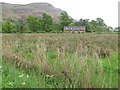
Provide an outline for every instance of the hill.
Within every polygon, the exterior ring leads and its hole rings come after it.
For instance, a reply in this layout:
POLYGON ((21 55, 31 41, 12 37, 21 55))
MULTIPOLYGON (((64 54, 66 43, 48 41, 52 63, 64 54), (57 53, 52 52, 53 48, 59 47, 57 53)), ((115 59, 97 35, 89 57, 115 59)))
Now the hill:
POLYGON ((48 3, 37 3, 23 4, 25 5, 21 4, 12 4, 0 2, 0 4, 3 4, 1 5, 0 6, 0 10, 2 7, 2 16, 3 20, 5 18, 10 18, 8 17, 13 18, 22 18, 30 16, 36 16, 40 17, 43 13, 46 13, 52 16, 52 17, 55 21, 59 19, 59 16, 61 12, 62 12, 64 11, 58 8, 56 8, 52 5, 48 3))

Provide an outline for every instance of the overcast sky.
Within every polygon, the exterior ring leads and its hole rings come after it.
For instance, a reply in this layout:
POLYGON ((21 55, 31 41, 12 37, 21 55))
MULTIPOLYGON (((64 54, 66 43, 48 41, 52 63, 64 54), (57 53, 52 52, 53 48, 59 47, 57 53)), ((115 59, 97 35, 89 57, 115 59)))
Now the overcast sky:
POLYGON ((10 3, 15 4, 25 4, 39 2, 47 2, 51 4, 56 7, 61 9, 67 11, 67 12, 72 18, 77 19, 83 18, 84 19, 96 19, 98 17, 102 18, 108 26, 117 27, 118 25, 118 1, 120 0, 2 0, 2 2, 10 3))

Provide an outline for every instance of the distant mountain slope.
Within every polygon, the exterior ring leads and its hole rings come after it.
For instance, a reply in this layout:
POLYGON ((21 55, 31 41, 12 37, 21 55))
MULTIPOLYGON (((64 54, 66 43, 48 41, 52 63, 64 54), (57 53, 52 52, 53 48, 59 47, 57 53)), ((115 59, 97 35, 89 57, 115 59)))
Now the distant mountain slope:
POLYGON ((2 7, 1 6, 0 4, 0 9, 1 7, 2 9, 2 18, 8 18, 8 17, 12 18, 17 17, 17 18, 30 16, 30 15, 35 16, 41 16, 43 12, 44 14, 45 12, 53 17, 54 20, 58 20, 61 12, 63 12, 63 10, 56 8, 50 4, 48 3, 32 3, 23 5, 19 4, 12 4, 0 2, 1 5, 2 4, 2 7))

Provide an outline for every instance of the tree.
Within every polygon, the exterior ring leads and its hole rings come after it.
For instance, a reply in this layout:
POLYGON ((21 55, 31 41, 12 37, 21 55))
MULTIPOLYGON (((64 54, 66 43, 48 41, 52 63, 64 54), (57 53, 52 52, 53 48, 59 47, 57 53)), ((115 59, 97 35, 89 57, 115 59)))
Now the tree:
POLYGON ((90 30, 93 32, 100 32, 98 33, 103 32, 108 32, 112 31, 112 27, 108 26, 105 24, 103 19, 99 18, 95 19, 97 20, 91 20, 90 25, 90 30))
POLYGON ((75 22, 75 25, 78 26, 85 26, 86 28, 86 32, 90 32, 90 26, 89 19, 82 19, 82 17, 79 21, 75 22))
POLYGON ((60 23, 62 31, 64 27, 65 26, 67 26, 74 21, 72 20, 74 19, 70 19, 67 13, 68 12, 62 12, 60 16, 60 23))
POLYGON ((59 23, 54 23, 52 26, 52 31, 51 32, 57 33, 61 32, 60 29, 61 28, 59 23))
POLYGON ((113 31, 113 28, 111 26, 107 26, 107 27, 109 31, 113 31))
POLYGON ((120 32, 120 27, 115 27, 114 30, 114 32, 120 32))
POLYGON ((10 20, 10 19, 5 20, 7 21, 2 22, 2 32, 4 33, 8 33, 15 32, 15 26, 10 20))
POLYGON ((51 16, 46 14, 47 13, 44 13, 42 14, 43 18, 43 30, 47 32, 53 31, 52 30, 52 28, 53 20, 51 16))
POLYGON ((38 32, 40 29, 40 25, 42 21, 36 17, 32 16, 29 16, 27 19, 28 24, 30 31, 34 32, 38 32))
POLYGON ((104 20, 100 18, 96 18, 96 20, 98 24, 98 25, 103 26, 105 26, 104 20))
POLYGON ((17 19, 15 22, 15 28, 16 32, 20 32, 20 33, 24 32, 25 28, 25 24, 26 24, 25 20, 21 19, 17 19))
POLYGON ((95 20, 91 20, 90 25, 90 31, 92 32, 96 32, 97 30, 97 22, 95 20))

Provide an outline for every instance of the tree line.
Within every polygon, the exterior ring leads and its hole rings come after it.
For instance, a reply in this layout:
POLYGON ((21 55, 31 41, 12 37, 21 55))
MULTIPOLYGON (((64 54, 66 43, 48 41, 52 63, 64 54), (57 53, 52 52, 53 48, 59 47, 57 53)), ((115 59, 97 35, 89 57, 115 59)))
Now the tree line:
POLYGON ((54 32, 59 33, 63 32, 64 26, 85 26, 86 28, 86 32, 108 32, 113 31, 113 28, 109 26, 106 25, 103 19, 99 18, 98 18, 95 20, 91 20, 91 21, 88 19, 81 19, 78 21, 73 20, 73 19, 68 16, 67 12, 63 12, 60 14, 59 21, 60 22, 54 22, 52 17, 46 13, 44 13, 43 12, 42 17, 29 16, 29 17, 22 19, 23 18, 19 19, 13 19, 9 18, 5 20, 2 21, 2 33, 39 33, 54 32))

